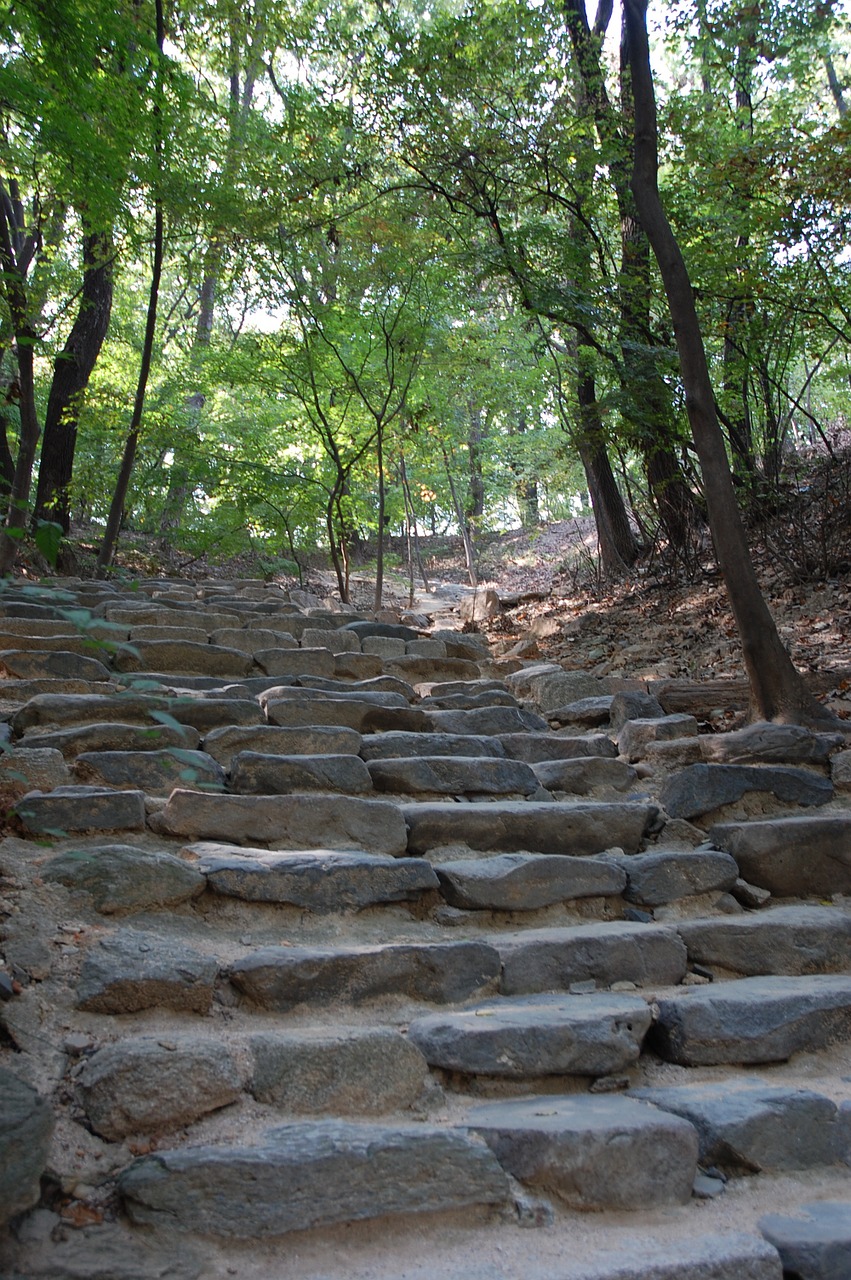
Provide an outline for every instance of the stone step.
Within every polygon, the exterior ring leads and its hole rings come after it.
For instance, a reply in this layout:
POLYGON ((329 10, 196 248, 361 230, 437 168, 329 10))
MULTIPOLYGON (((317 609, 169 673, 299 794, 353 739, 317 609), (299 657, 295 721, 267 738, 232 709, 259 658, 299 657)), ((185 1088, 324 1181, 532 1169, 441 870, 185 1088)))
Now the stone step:
POLYGON ((690 988, 658 998, 659 1016, 653 1032, 652 1045, 665 1060, 689 1066, 785 1061, 796 1052, 817 1050, 832 1042, 851 1040, 851 976, 842 975, 752 977, 690 988))
POLYGON ((720 851, 702 849, 682 850, 657 849, 649 852, 618 857, 617 862, 626 875, 627 883, 624 895, 628 900, 651 908, 715 890, 722 892, 729 890, 734 886, 738 877, 738 866, 731 856, 720 851))
POLYGON ((124 844, 99 844, 86 840, 48 861, 41 872, 45 881, 60 883, 73 890, 88 895, 95 910, 106 915, 171 908, 198 897, 206 887, 206 879, 197 868, 167 852, 146 849, 124 844))
POLYGON ((781 817, 758 821, 721 823, 710 828, 710 838, 716 846, 727 851, 736 859, 743 877, 781 897, 826 896, 851 892, 851 813, 844 812, 820 815, 781 817))
POLYGON ((540 761, 531 766, 541 786, 552 792, 562 792, 575 795, 584 795, 603 789, 608 791, 623 792, 629 790, 639 776, 634 769, 622 761, 603 757, 585 757, 575 759, 540 761))
POLYGON ((210 1008, 219 971, 218 960, 182 942, 138 929, 127 927, 94 942, 85 953, 76 992, 76 1005, 79 1010, 120 1016, 148 1009, 165 1009, 183 1013, 206 1013, 210 1008))
POLYGON ((134 786, 151 795, 168 795, 176 787, 205 791, 226 789, 225 771, 211 756, 201 751, 173 749, 138 751, 105 751, 83 752, 77 756, 74 765, 74 777, 82 783, 119 788, 134 786))
POLYGON ((143 831, 146 825, 145 794, 140 790, 124 790, 72 784, 56 787, 47 793, 36 790, 28 792, 16 802, 15 811, 18 820, 28 833, 46 835, 62 835, 73 832, 102 831, 143 831))
POLYGON ((190 857, 192 864, 206 879, 207 887, 214 893, 247 901, 285 903, 316 912, 339 912, 357 910, 380 903, 410 900, 438 887, 437 875, 428 861, 411 858, 399 859, 361 851, 311 850, 276 853, 212 842, 200 842, 185 846, 184 853, 190 857))
POLYGON ((350 795, 373 793, 373 782, 368 769, 364 762, 355 754, 295 755, 273 755, 243 750, 231 759, 229 789, 236 794, 249 795, 278 795, 300 792, 316 791, 350 795))
POLYGON ((403 757, 371 760, 366 768, 376 791, 404 794, 453 795, 534 795, 539 789, 539 782, 531 768, 522 762, 488 757, 443 756, 436 754, 407 759, 403 757))
POLYGON ((806 769, 789 766, 716 764, 692 764, 672 775, 661 788, 660 800, 667 813, 673 818, 696 819, 722 807, 736 802, 748 793, 768 793, 784 804, 819 807, 833 799, 834 789, 830 780, 806 769))
POLYGON ((343 754, 357 756, 361 749, 363 740, 361 735, 352 729, 332 726, 311 726, 300 728, 288 728, 264 724, 253 726, 216 728, 206 733, 203 742, 204 750, 225 767, 229 767, 233 758, 243 752, 251 752, 267 755, 295 756, 338 755, 343 754))
POLYGON ((851 911, 836 907, 792 905, 771 908, 758 913, 739 916, 688 920, 677 925, 678 931, 686 944, 690 961, 711 967, 718 967, 746 976, 778 974, 800 975, 851 970, 851 911))
POLYGON ((585 757, 596 757, 613 758, 617 756, 617 748, 609 737, 599 734, 572 736, 531 731, 533 732, 503 733, 500 737, 506 756, 533 764, 556 760, 570 760, 585 757))
POLYGON ((633 1090, 631 1095, 688 1120, 699 1134, 699 1161, 705 1167, 717 1167, 730 1176, 744 1173, 804 1169, 847 1161, 851 1155, 851 1103, 839 1108, 831 1099, 811 1090, 778 1085, 750 1076, 740 1076, 717 1083, 703 1083, 633 1090))
POLYGON ((406 758, 437 755, 444 757, 506 758, 506 753, 500 739, 494 736, 449 734, 438 732, 424 734, 420 732, 385 731, 373 734, 363 740, 360 750, 363 759, 369 763, 374 760, 406 758))
POLYGON ((438 1003, 453 1003, 494 990, 499 974, 499 957, 495 948, 480 940, 444 943, 378 944, 329 948, 300 946, 258 948, 228 967, 229 980, 240 993, 259 1008, 283 1012, 308 1003, 319 1006, 347 1003, 358 1004, 388 996, 438 1003))
POLYGON ((521 1080, 553 1075, 606 1076, 625 1070, 637 1061, 652 1020, 651 1009, 641 997, 625 994, 546 995, 493 999, 461 1010, 429 1014, 411 1021, 407 1036, 433 1067, 469 1075, 521 1080))
POLYGON ((511 911, 531 911, 557 903, 588 897, 617 895, 623 892, 627 879, 625 871, 610 860, 591 857, 577 858, 554 854, 544 855, 510 853, 480 858, 434 863, 443 896, 450 905, 461 909, 511 911))
POLYGON ((345 692, 355 695, 363 693, 386 692, 401 694, 409 704, 417 700, 417 694, 413 686, 397 677, 385 674, 362 680, 345 680, 301 674, 296 682, 301 688, 321 690, 328 693, 345 692))
POLYGON ((533 929, 496 935, 491 939, 502 961, 501 992, 510 996, 555 990, 568 990, 572 984, 592 982, 603 988, 624 981, 639 986, 666 986, 678 984, 685 974, 687 961, 686 948, 674 926, 612 921, 564 927, 533 929))
POLYGON ((530 712, 511 706, 495 706, 464 710, 451 711, 437 710, 423 710, 432 731, 460 735, 502 736, 511 734, 533 732, 545 732, 547 728, 546 721, 530 712))
POLYGON ((425 1125, 385 1126, 328 1120, 296 1122, 268 1131, 258 1145, 238 1147, 186 1147, 139 1158, 118 1179, 123 1205, 133 1223, 195 1233, 252 1240, 315 1227, 401 1213, 420 1213, 508 1201, 508 1180, 488 1147, 478 1137, 425 1125))
POLYGON ((266 717, 270 723, 282 727, 299 728, 318 725, 349 728, 363 734, 395 729, 429 733, 430 720, 421 710, 408 706, 384 707, 362 699, 330 697, 317 699, 307 698, 268 699, 265 704, 266 717))
POLYGON ((653 805, 640 803, 588 803, 573 805, 531 801, 495 801, 487 804, 459 804, 435 802, 401 805, 401 812, 408 827, 408 851, 417 855, 446 846, 465 844, 471 848, 493 852, 527 851, 579 856, 602 853, 605 849, 615 847, 634 854, 657 813, 653 805))
POLYGON ((116 752, 158 752, 171 749, 196 751, 202 742, 198 731, 188 726, 164 724, 153 721, 149 725, 106 722, 72 726, 54 730, 30 730, 20 741, 20 747, 30 750, 50 749, 58 751, 67 759, 74 759, 85 753, 116 752))
POLYGON ((851 1205, 848 1201, 834 1202, 822 1201, 801 1205, 794 1215, 770 1214, 760 1219, 759 1226, 766 1240, 778 1250, 786 1276, 803 1280, 842 1280, 851 1274, 851 1205))
POLYGON ((202 840, 220 840, 234 844, 255 843, 272 849, 341 848, 366 848, 373 852, 402 856, 407 850, 407 832, 400 808, 388 801, 305 793, 276 796, 203 795, 182 789, 173 791, 164 808, 150 817, 150 827, 159 834, 202 840))
POLYGON ((6 649, 0 653, 0 677, 5 681, 39 679, 81 680, 91 682, 109 682, 112 674, 106 665, 97 658, 65 650, 19 649, 6 649))
POLYGON ((465 1118, 465 1125, 483 1137, 507 1173, 530 1186, 555 1195, 571 1209, 585 1211, 623 1210, 630 1211, 688 1203, 697 1171, 698 1139, 694 1125, 672 1112, 667 1115, 654 1107, 626 1097, 545 1095, 495 1102, 473 1108, 465 1118))

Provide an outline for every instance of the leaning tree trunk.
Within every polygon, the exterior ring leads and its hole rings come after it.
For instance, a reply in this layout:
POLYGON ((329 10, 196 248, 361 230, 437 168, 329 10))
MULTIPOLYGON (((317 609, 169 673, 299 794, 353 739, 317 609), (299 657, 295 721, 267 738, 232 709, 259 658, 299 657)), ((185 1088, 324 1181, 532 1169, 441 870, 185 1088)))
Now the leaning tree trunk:
POLYGON ((657 117, 646 26, 646 0, 623 0, 635 105, 635 143, 632 185, 638 211, 659 266, 674 327, 690 425, 702 470, 709 523, 742 644, 745 667, 750 681, 752 715, 767 720, 837 726, 838 721, 809 693, 782 643, 756 577, 739 508, 736 501, 724 440, 717 420, 714 397, 690 280, 680 248, 669 224, 658 191, 657 117))
POLYGON ((104 233, 89 232, 84 236, 83 249, 84 273, 79 312, 63 349, 57 356, 46 410, 34 518, 57 521, 67 535, 70 525, 70 504, 68 491, 72 476, 81 401, 108 330, 113 296, 113 252, 110 236, 104 233))

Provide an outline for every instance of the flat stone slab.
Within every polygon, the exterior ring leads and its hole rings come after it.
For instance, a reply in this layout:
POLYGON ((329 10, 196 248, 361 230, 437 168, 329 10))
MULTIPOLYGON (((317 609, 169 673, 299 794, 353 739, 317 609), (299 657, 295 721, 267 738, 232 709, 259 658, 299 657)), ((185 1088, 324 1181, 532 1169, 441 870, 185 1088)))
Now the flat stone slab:
POLYGON ((621 727, 618 733, 618 748, 621 755, 631 763, 642 759, 650 743, 698 736, 698 724, 696 719, 689 715, 674 714, 660 717, 631 719, 626 721, 621 727))
POLYGON ((664 1059, 688 1066, 784 1061, 797 1051, 819 1049, 834 1041, 844 1041, 851 1037, 851 975, 815 975, 799 977, 771 976, 749 978, 683 989, 682 993, 658 998, 659 1018, 653 1032, 653 1045, 664 1059))
POLYGON ((428 732, 430 727, 425 713, 408 705, 387 707, 362 699, 329 696, 316 698, 269 699, 265 704, 266 715, 270 723, 283 727, 296 728, 317 725, 343 726, 364 734, 396 729, 417 732, 428 732))
POLYGON ((833 1101, 813 1091, 773 1085, 751 1077, 733 1077, 722 1082, 634 1090, 631 1095, 684 1118, 694 1126, 700 1139, 699 1160, 703 1166, 716 1166, 731 1174, 754 1173, 766 1170, 795 1170, 841 1162, 851 1151, 851 1114, 844 1117, 833 1101))
POLYGON ((119 1186, 124 1205, 132 1221, 224 1237, 249 1239, 390 1214, 455 1209, 474 1204, 499 1204, 508 1198, 507 1179, 487 1145, 473 1136, 422 1125, 386 1126, 328 1121, 296 1122, 268 1132, 258 1146, 183 1148, 137 1159, 120 1177, 119 1186))
POLYGON ((432 731, 453 734, 495 736, 525 732, 545 732, 548 724, 541 717, 517 707, 495 706, 468 710, 446 711, 424 711, 432 731))
POLYGON ((463 658, 448 657, 440 659, 407 654, 396 658, 387 659, 383 664, 385 671, 414 685, 424 682, 445 682, 475 680, 480 674, 478 662, 463 658))
POLYGON ((282 853, 236 848, 221 843, 204 842, 188 845, 186 851, 197 859, 195 866, 206 878, 207 885, 213 892, 247 901, 287 903, 317 912, 335 912, 359 909, 382 902, 409 900, 438 887, 438 878, 430 863, 422 859, 399 859, 357 851, 315 850, 282 853))
POLYGON ((330 792, 347 795, 372 794, 373 783, 366 765, 356 754, 306 756, 294 755, 290 756, 244 751, 232 758, 229 785, 233 793, 247 795, 256 794, 277 795, 309 791, 330 792))
POLYGON ((375 734, 363 739, 359 754, 368 763, 378 760, 424 756, 492 758, 505 758, 505 752, 499 739, 495 737, 439 733, 435 732, 427 734, 416 732, 390 731, 375 734))
POLYGON ((63 834, 67 832, 121 830, 144 830, 146 823, 144 792, 137 790, 118 791, 108 788, 69 785, 57 787, 50 793, 35 791, 27 793, 16 803, 15 810, 19 820, 27 831, 37 834, 63 834))
POLYGON ((355 690, 341 681, 335 681, 330 689, 316 688, 300 683, 293 685, 273 686, 259 693, 257 700, 265 711, 271 704, 279 702, 293 702, 301 704, 312 702, 326 703, 329 699, 386 708, 408 708, 410 704, 409 700, 401 691, 380 689, 369 687, 362 681, 355 690))
POLYGON ((586 757, 576 759, 541 761, 532 766, 540 785, 552 791, 559 791, 579 795, 586 795, 598 789, 614 790, 620 792, 627 791, 636 780, 637 774, 633 768, 622 761, 600 757, 586 757))
POLYGON ((332 726, 289 728, 267 725, 244 727, 224 727, 213 729, 204 737, 204 750, 222 765, 229 766, 233 757, 244 751, 285 756, 359 754, 362 741, 361 735, 352 729, 332 726))
POLYGON ((501 992, 506 995, 567 989, 573 983, 593 980, 601 987, 628 980, 638 985, 673 985, 680 982, 686 971, 687 958, 685 946, 673 926, 613 921, 499 934, 492 939, 502 961, 501 992))
POLYGON ((758 1225, 763 1235, 779 1253, 786 1273, 804 1280, 846 1280, 851 1273, 851 1205, 847 1202, 821 1202, 800 1205, 799 1216, 767 1215, 760 1219, 758 1225))
POLYGON ((520 1079, 548 1075, 604 1076, 627 1068, 637 1061, 652 1018, 648 1005, 639 997, 619 994, 549 995, 494 999, 457 1012, 435 1013, 411 1021, 408 1036, 432 1066, 468 1074, 520 1079))
POLYGON ((126 724, 154 724, 151 718, 152 712, 168 712, 170 703, 168 698, 160 695, 142 694, 127 692, 108 694, 75 694, 58 692, 37 694, 15 713, 11 721, 14 734, 21 735, 34 728, 46 726, 52 729, 73 725, 98 724, 104 722, 120 722, 126 724))
POLYGON ((151 672, 204 674, 208 675, 241 676, 250 674, 254 664, 251 656, 239 650, 208 644, 201 644, 188 641, 153 640, 149 641, 136 641, 133 645, 119 651, 113 658, 115 669, 122 672, 151 672))
POLYGON ((416 701, 417 695, 412 685, 396 676, 383 674, 378 676, 349 680, 302 675, 298 677, 297 684, 303 688, 319 690, 331 693, 342 692, 356 695, 363 693, 384 692, 401 694, 408 703, 416 701))
POLYGON ((626 871, 608 860, 550 855, 509 853, 480 859, 468 859, 439 863, 435 867, 443 896, 451 905, 461 908, 497 910, 532 910, 556 903, 586 897, 618 895, 626 885, 626 871))
POLYGON ((698 1155, 697 1133, 690 1122, 672 1114, 662 1119, 656 1109, 629 1098, 617 1096, 557 1096, 546 1095, 492 1103, 471 1109, 465 1124, 483 1137, 505 1170, 521 1182, 554 1193, 572 1209, 588 1211, 631 1210, 688 1203, 691 1196, 698 1155))
POLYGON ((54 1124, 53 1107, 28 1084, 7 1068, 0 1066, 0 1223, 4 1224, 12 1217, 36 1204, 41 1195, 40 1180, 47 1164, 54 1124))
POLYGON ((0 673, 8 679, 58 678, 102 682, 111 679, 111 673, 105 664, 97 659, 74 652, 49 649, 7 649, 0 651, 0 673))
POLYGON ((439 794, 532 795, 539 789, 539 783, 530 767, 523 762, 485 757, 442 756, 436 754, 410 758, 382 759, 370 761, 368 767, 369 774, 377 791, 407 794, 439 794))
POLYGON ((111 1141, 119 1141, 130 1134, 157 1134, 188 1125, 205 1115, 237 1101, 249 1079, 249 1064, 218 1038, 168 1034, 160 1037, 139 1037, 105 1045, 85 1061, 77 1083, 88 1122, 96 1133, 111 1141))
POLYGON ((258 668, 270 676, 276 677, 309 675, 333 677, 336 669, 335 657, 330 650, 323 648, 309 649, 289 648, 284 645, 256 650, 254 656, 254 660, 258 668))
POLYGON ((534 764, 547 761, 602 757, 613 758, 617 756, 617 747, 610 738, 602 734, 593 734, 573 736, 551 733, 511 733, 501 735, 502 744, 507 756, 534 764))
POLYGON ((605 803, 574 805, 529 801, 496 801, 486 804, 463 804, 432 802, 402 805, 401 810, 408 828, 408 851, 417 855, 442 846, 464 843, 472 848, 497 852, 527 851, 579 856, 599 853, 609 847, 618 846, 626 852, 636 852, 656 810, 649 804, 605 803))
POLYGON ((211 756, 203 752, 174 748, 165 750, 84 752, 77 757, 74 766, 75 777, 81 782, 121 788, 133 786, 151 795, 168 794, 176 787, 205 791, 214 790, 224 791, 226 782, 224 770, 211 756))
POLYGON ((679 900, 685 897, 717 890, 726 891, 733 887, 738 877, 738 866, 731 856, 720 851, 698 849, 694 850, 658 850, 617 859, 627 878, 627 885, 624 894, 628 901, 652 907, 679 900))
POLYGON ((300 1004, 360 1003, 388 995, 442 1003, 466 999, 495 984, 499 971, 499 955, 493 947, 483 942, 465 941, 449 943, 382 944, 325 948, 300 946, 257 949, 230 967, 229 976, 233 985, 253 1002, 268 1010, 284 1011, 300 1004))
POLYGON ((61 752, 51 748, 16 747, 0 756, 0 781, 8 793, 23 794, 32 790, 50 791, 55 787, 72 783, 72 775, 61 752))
POLYGON ((665 782, 660 793, 660 801, 670 817, 692 819, 737 801, 749 792, 767 792, 783 803, 817 807, 833 799, 834 789, 829 779, 804 769, 782 766, 715 764, 692 764, 676 773, 665 782))
POLYGON ((250 1049, 253 1056, 252 1094, 259 1101, 293 1114, 375 1115, 409 1107, 421 1097, 428 1079, 428 1065, 419 1050, 398 1031, 389 1027, 313 1029, 301 1031, 264 1031, 250 1037, 250 1049))
POLYGON ((77 989, 76 1004, 80 1010, 110 1014, 134 1013, 146 1009, 161 1008, 184 1012, 204 1013, 209 1009, 218 972, 216 960, 174 940, 132 929, 126 930, 95 942, 85 955, 77 989))
POLYGON ((339 848, 343 849, 362 848, 372 852, 398 856, 405 852, 407 843, 405 824, 399 808, 390 802, 313 794, 278 796, 203 795, 185 790, 175 790, 160 813, 152 815, 150 825, 160 833, 198 839, 222 840, 234 844, 259 843, 272 849, 339 848))
POLYGON ((104 914, 111 914, 171 907, 199 896, 203 892, 206 882, 204 876, 188 863, 165 852, 155 852, 120 844, 100 846, 95 845, 65 852, 50 860, 41 871, 42 878, 90 895, 94 908, 104 914))
POLYGON ((708 762, 731 763, 823 764, 844 741, 843 735, 815 732, 798 725, 756 722, 729 733, 705 735, 700 738, 703 758, 708 762))
POLYGON ((838 907, 792 905, 771 908, 754 914, 690 920, 678 923, 677 928, 687 947, 690 960, 709 966, 718 966, 748 976, 763 974, 806 974, 836 972, 851 969, 851 912, 838 907))
POLYGON ((506 690, 495 689, 490 691, 469 692, 459 692, 448 694, 437 694, 433 692, 423 698, 420 704, 423 710, 429 711, 448 710, 472 710, 481 708, 502 706, 520 709, 517 699, 506 690))
POLYGON ((757 821, 716 824, 709 831, 710 840, 736 858, 742 877, 782 897, 827 896, 836 893, 851 893, 851 814, 838 814, 787 817, 757 821))
MULTIPOLYGON (((73 726, 51 731, 31 731, 20 741, 23 748, 59 750, 66 759, 92 752, 159 751, 174 748, 181 750, 197 750, 201 738, 197 730, 184 726, 152 723, 148 726, 115 722, 106 722, 97 724, 73 726)), ((120 712, 120 706, 113 706, 113 713, 120 712)))

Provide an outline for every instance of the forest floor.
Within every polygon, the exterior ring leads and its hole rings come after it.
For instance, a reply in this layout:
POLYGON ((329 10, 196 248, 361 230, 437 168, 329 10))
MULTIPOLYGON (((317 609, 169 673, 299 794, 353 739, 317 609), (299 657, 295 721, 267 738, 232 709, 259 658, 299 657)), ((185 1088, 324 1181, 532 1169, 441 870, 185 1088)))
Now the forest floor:
MULTIPOLYGON (((477 626, 487 633, 498 655, 517 649, 523 658, 556 661, 568 669, 587 671, 595 675, 705 680, 745 675, 735 625, 719 572, 707 566, 689 574, 658 562, 641 564, 623 581, 604 580, 596 574, 594 523, 588 519, 556 523, 531 530, 515 530, 481 540, 479 591, 493 588, 504 602, 500 613, 477 626)), ((848 700, 847 716, 851 719, 851 690, 847 679, 851 663, 851 571, 827 580, 798 582, 764 555, 755 557, 761 584, 781 634, 799 670, 806 673, 836 671, 838 700, 848 700)), ((434 546, 426 538, 421 545, 428 580, 434 592, 458 595, 458 588, 469 584, 460 543, 434 546)), ((387 599, 407 603, 407 583, 395 573, 389 577, 387 599)), ((370 598, 371 579, 359 575, 357 604, 370 598)), ((322 573, 321 583, 329 588, 333 579, 322 573)), ((415 584, 422 600, 421 582, 415 584)))
MULTIPOLYGON (((496 654, 558 662, 566 668, 596 675, 656 679, 708 680, 744 676, 736 628, 721 579, 708 554, 690 572, 657 558, 641 562, 622 580, 605 579, 599 574, 593 520, 589 517, 481 536, 477 548, 480 592, 493 588, 504 604, 496 615, 475 625, 487 634, 496 654)), ((803 673, 837 672, 830 701, 843 717, 851 720, 851 565, 833 576, 804 580, 779 556, 757 551, 754 558, 763 591, 795 664, 803 673)), ((460 537, 421 538, 420 550, 430 590, 416 576, 414 608, 434 613, 436 607, 456 608, 471 591, 460 537)), ((118 556, 117 564, 126 573, 228 578, 264 576, 259 561, 250 555, 221 563, 171 554, 152 544, 150 556, 142 546, 118 556)), ((410 589, 402 539, 390 539, 383 602, 403 609, 409 605, 410 589)), ((351 581, 352 602, 362 610, 373 607, 374 562, 355 568, 351 581)), ((338 596, 334 574, 327 569, 307 569, 303 585, 321 598, 338 596)), ((298 585, 294 579, 275 576, 283 585, 298 585)), ((87 576, 82 562, 74 570, 87 576)))

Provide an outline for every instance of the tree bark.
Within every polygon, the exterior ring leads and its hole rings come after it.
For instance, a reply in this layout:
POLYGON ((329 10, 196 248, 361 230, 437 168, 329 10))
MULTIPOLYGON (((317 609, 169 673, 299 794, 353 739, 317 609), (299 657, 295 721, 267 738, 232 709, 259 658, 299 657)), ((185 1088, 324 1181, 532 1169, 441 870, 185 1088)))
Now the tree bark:
POLYGON ((646 0, 623 0, 635 105, 635 140, 632 188, 640 217, 659 266, 674 327, 689 420, 702 471, 709 521, 718 559, 742 643, 744 662, 751 689, 751 713, 755 718, 835 727, 839 723, 809 692, 780 639, 757 580, 733 486, 723 436, 716 416, 714 396, 689 276, 680 248, 669 224, 658 191, 657 117, 646 25, 646 0))
POLYGON ((62 352, 57 355, 46 411, 34 515, 36 519, 57 521, 67 535, 70 525, 70 508, 68 488, 71 482, 81 402, 108 329, 113 298, 113 250, 109 234, 88 231, 83 240, 84 275, 79 311, 62 352))

